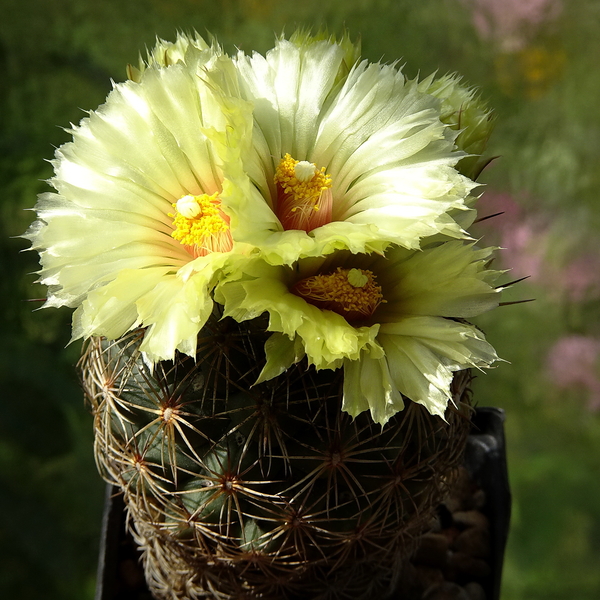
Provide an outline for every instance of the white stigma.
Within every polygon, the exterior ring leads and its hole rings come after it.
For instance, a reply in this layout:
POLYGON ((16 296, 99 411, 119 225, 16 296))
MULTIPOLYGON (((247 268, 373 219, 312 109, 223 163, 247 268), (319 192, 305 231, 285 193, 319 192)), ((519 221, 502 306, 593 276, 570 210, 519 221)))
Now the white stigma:
POLYGON ((306 182, 311 180, 314 176, 317 171, 316 165, 307 161, 299 161, 294 167, 294 172, 296 179, 300 182, 306 182))
POLYGON ((364 274, 361 270, 357 269, 351 269, 347 275, 347 280, 352 286, 356 288, 363 287, 367 284, 368 280, 368 276, 364 274))
POLYGON ((192 195, 186 195, 178 200, 176 204, 176 209, 182 216, 190 219, 196 217, 201 211, 200 205, 192 195))

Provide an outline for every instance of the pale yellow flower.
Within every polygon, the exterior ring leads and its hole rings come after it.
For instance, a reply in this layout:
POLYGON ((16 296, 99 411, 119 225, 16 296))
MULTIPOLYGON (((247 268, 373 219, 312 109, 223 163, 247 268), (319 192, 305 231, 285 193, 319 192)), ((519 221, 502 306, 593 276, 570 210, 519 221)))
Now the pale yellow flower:
POLYGON ((374 420, 382 424, 404 407, 403 396, 423 405, 433 414, 443 416, 450 398, 450 384, 455 371, 471 367, 487 367, 497 360, 497 355, 479 330, 464 320, 498 306, 500 290, 492 285, 499 273, 487 268, 492 249, 479 249, 461 241, 449 241, 417 251, 392 246, 384 256, 336 252, 327 257, 302 259, 290 266, 273 266, 258 258, 244 264, 242 279, 221 283, 214 297, 225 306, 225 314, 240 322, 267 313, 269 318, 268 330, 274 332, 265 347, 267 360, 259 381, 267 380, 282 373, 292 364, 304 358, 318 369, 344 368, 344 410, 354 416, 369 409, 374 420))
POLYGON ((136 81, 116 84, 104 104, 72 128, 73 141, 58 148, 54 162, 55 175, 50 181, 56 192, 42 194, 36 207, 38 218, 26 235, 41 255, 40 282, 48 287, 47 306, 68 306, 76 308, 73 319, 73 339, 98 335, 116 339, 135 327, 147 327, 142 348, 150 360, 172 359, 176 350, 195 356, 197 334, 213 310, 212 290, 219 275, 228 272, 241 248, 232 239, 228 215, 221 208, 228 184, 219 155, 233 164, 241 142, 247 135, 243 125, 250 122, 247 104, 219 96, 218 87, 210 83, 213 72, 234 67, 215 45, 210 47, 199 38, 189 40, 182 38, 173 46, 160 42, 144 68, 137 71, 136 81))
POLYGON ((288 40, 282 39, 264 56, 239 54, 235 60, 239 78, 231 86, 231 93, 252 103, 254 123, 251 146, 244 155, 245 178, 231 178, 236 187, 226 204, 235 238, 255 245, 270 264, 290 264, 300 257, 320 256, 342 248, 355 252, 380 252, 392 243, 411 249, 417 248, 425 237, 440 234, 456 238, 467 236, 450 212, 467 211, 466 201, 476 185, 454 168, 465 153, 455 147, 456 132, 441 121, 441 100, 423 91, 417 81, 409 81, 396 66, 356 61, 357 53, 346 38, 340 42, 300 35, 288 40))

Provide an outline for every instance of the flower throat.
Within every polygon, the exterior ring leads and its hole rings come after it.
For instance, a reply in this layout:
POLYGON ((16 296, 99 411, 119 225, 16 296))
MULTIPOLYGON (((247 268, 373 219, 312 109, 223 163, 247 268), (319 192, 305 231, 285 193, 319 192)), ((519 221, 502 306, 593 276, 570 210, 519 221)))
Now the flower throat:
POLYGON ((172 205, 176 210, 176 214, 168 213, 173 219, 173 225, 174 229, 171 235, 174 239, 180 242, 193 257, 205 256, 213 252, 226 252, 231 250, 233 244, 229 224, 229 218, 220 208, 221 202, 217 193, 211 195, 203 194, 198 196, 186 195, 172 205))
POLYGON ((329 274, 311 276, 300 281, 294 285, 291 291, 313 305, 321 309, 331 310, 342 316, 350 323, 367 319, 372 315, 380 304, 384 302, 382 290, 376 281, 376 277, 370 270, 352 269, 345 269, 338 267, 335 271, 329 274))
POLYGON ((309 232, 318 227, 331 222, 332 205, 331 178, 325 171, 325 167, 318 169, 315 164, 305 161, 299 161, 292 158, 290 154, 286 154, 277 167, 274 179, 277 190, 277 198, 276 213, 285 230, 297 229, 309 232))

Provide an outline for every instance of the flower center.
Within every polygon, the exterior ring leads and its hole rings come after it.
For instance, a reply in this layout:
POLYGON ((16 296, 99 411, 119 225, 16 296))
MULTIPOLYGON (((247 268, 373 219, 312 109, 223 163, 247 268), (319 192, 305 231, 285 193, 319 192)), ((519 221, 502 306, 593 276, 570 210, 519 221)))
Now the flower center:
POLYGON ((364 320, 372 315, 380 304, 385 301, 382 294, 382 289, 376 282, 376 277, 370 270, 352 269, 345 269, 338 267, 333 273, 308 277, 295 284, 291 291, 311 304, 319 308, 333 311, 341 315, 349 322, 364 320))
POLYGON ((274 179, 277 189, 277 202, 276 213, 285 230, 296 229, 308 232, 331 221, 332 201, 331 187, 332 183, 331 177, 325 172, 325 167, 318 169, 315 164, 305 161, 299 161, 286 154, 277 167, 274 179))
POLYGON ((173 224, 174 229, 171 235, 174 239, 180 242, 193 257, 204 256, 212 252, 226 252, 231 250, 233 244, 229 224, 229 218, 220 208, 221 202, 217 193, 210 196, 206 194, 196 196, 186 195, 172 205, 176 210, 175 214, 169 213, 169 217, 174 217, 173 224))

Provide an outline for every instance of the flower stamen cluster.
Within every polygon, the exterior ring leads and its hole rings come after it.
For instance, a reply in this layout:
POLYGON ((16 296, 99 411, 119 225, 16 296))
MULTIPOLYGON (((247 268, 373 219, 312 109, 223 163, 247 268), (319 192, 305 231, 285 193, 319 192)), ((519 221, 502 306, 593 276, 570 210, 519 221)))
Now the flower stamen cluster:
POLYGON ((221 202, 217 193, 210 196, 206 194, 196 196, 186 195, 171 205, 177 210, 176 214, 169 213, 169 217, 174 217, 173 224, 174 229, 171 236, 182 244, 194 257, 205 256, 212 252, 228 252, 232 247, 232 239, 229 224, 229 218, 220 208, 221 202))
POLYGON ((293 285, 292 292, 317 307, 335 312, 345 317, 347 321, 352 322, 370 317, 384 300, 381 287, 376 282, 376 277, 370 270, 352 269, 345 269, 338 267, 333 273, 316 275, 304 279, 293 285))
POLYGON ((274 180, 277 187, 278 197, 277 214, 285 230, 296 229, 308 232, 331 221, 331 191, 332 181, 331 176, 326 173, 325 167, 318 169, 315 164, 305 161, 299 161, 292 158, 287 152, 276 169, 274 180))

